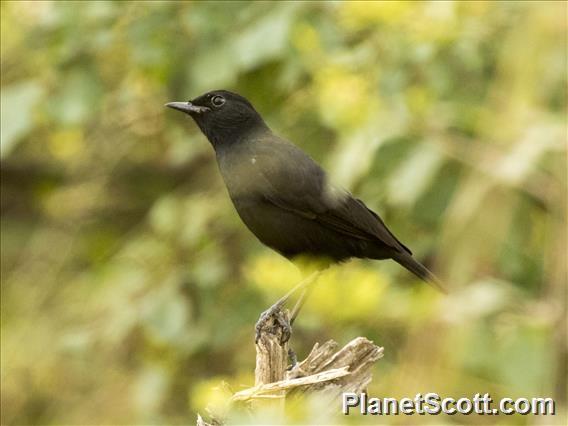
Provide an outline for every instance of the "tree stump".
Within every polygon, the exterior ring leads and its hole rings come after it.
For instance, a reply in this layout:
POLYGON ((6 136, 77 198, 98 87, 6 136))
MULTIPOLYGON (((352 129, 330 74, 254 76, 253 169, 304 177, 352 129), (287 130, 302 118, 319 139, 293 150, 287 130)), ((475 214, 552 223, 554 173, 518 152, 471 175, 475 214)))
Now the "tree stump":
MULTIPOLYGON (((365 392, 372 379, 372 367, 383 355, 383 349, 364 337, 356 337, 340 349, 336 341, 330 340, 321 345, 316 342, 306 359, 288 368, 288 342, 282 342, 283 329, 280 325, 283 318, 287 321, 289 313, 285 311, 278 311, 273 319, 261 332, 260 337, 256 343, 256 355, 255 386, 235 393, 231 398, 231 404, 247 403, 253 413, 261 411, 264 416, 281 420, 285 418, 285 404, 290 398, 303 395, 316 394, 327 399, 339 401, 342 393, 351 392, 359 394, 365 392)), ((225 423, 222 419, 212 419, 207 423, 198 415, 197 426, 220 425, 225 423)), ((335 415, 338 404, 328 404, 333 409, 335 415)))

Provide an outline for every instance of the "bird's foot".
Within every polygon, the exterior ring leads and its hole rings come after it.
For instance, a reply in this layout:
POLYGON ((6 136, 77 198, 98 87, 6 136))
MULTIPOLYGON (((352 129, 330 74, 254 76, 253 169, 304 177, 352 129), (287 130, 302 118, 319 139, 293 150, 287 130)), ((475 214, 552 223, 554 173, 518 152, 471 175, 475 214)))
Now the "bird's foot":
POLYGON ((260 337, 263 332, 268 332, 276 334, 279 328, 281 334, 280 339, 280 344, 282 345, 290 339, 292 330, 290 323, 286 314, 282 310, 282 303, 276 303, 261 314, 255 326, 255 343, 258 343, 260 337))
POLYGON ((282 346, 285 343, 290 339, 292 330, 291 326, 296 318, 307 297, 309 288, 316 280, 321 271, 315 271, 292 289, 268 309, 261 314, 259 319, 256 324, 255 329, 255 343, 258 343, 262 332, 270 332, 275 335, 278 329, 282 330, 280 342, 282 346), (283 313, 282 308, 292 295, 299 290, 303 291, 291 314, 283 313))

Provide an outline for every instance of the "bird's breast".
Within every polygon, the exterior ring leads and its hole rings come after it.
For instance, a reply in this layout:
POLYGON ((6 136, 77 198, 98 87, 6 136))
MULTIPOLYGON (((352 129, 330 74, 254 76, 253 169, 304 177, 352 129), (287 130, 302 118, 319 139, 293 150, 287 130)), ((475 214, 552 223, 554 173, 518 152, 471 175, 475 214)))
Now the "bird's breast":
POLYGON ((242 149, 235 149, 228 153, 218 157, 218 163, 220 171, 231 198, 234 202, 240 199, 247 199, 261 197, 266 190, 267 183, 263 176, 261 171, 258 157, 253 150, 241 148, 242 149))

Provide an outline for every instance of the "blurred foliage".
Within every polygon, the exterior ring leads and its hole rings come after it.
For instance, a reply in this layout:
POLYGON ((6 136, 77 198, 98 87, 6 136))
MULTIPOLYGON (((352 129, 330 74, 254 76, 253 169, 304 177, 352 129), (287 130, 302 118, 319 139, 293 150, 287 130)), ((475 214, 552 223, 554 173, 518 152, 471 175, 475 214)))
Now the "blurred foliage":
MULTIPOLYGON (((314 342, 333 338, 343 343, 361 334, 385 347, 385 358, 378 363, 371 395, 406 396, 433 391, 454 397, 490 392, 493 397, 555 396, 563 413, 566 394, 566 2, 255 2, 1 2, 1 122, 2 424, 189 424, 209 404, 223 406, 227 393, 253 384, 253 325, 259 313, 301 278, 294 266, 260 245, 239 221, 217 172, 212 149, 191 121, 162 107, 168 101, 189 99, 211 89, 230 88, 250 98, 275 131, 300 145, 327 168, 335 180, 365 200, 405 242, 441 276, 452 292, 442 297, 391 262, 353 261, 326 271, 296 329, 292 344, 302 358, 314 342)), ((530 417, 448 417, 419 418, 429 423, 543 423, 530 417)), ((362 418, 324 418, 315 402, 291 420, 319 423, 376 421, 362 418)), ((404 417, 381 420, 404 424, 404 417)))

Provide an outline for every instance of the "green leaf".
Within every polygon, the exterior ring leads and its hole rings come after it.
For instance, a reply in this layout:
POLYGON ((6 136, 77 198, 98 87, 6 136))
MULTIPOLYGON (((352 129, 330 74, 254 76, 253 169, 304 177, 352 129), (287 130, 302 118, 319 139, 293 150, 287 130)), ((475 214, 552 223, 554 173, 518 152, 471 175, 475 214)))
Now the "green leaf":
POLYGON ((218 87, 231 86, 234 82, 236 77, 235 60, 229 47, 225 44, 221 44, 206 51, 199 53, 191 60, 190 67, 190 75, 192 84, 196 91, 203 91, 218 87))
POLYGON ((290 3, 281 8, 277 8, 274 12, 270 13, 250 27, 235 40, 234 49, 238 56, 238 63, 241 70, 248 70, 268 61, 277 58, 284 52, 289 40, 289 32, 295 8, 294 3, 290 3))
POLYGON ((89 71, 81 71, 77 70, 70 73, 67 77, 59 92, 55 96, 49 106, 49 110, 54 120, 65 125, 83 125, 88 116, 96 112, 99 102, 103 93, 98 77, 93 73, 89 71))
POLYGON ((392 203, 403 205, 413 205, 423 192, 429 188, 429 185, 436 173, 442 165, 443 159, 440 152, 424 141, 414 151, 402 164, 394 173, 389 180, 388 185, 388 196, 392 203))
POLYGON ((0 155, 3 158, 10 153, 18 141, 32 128, 33 122, 32 112, 34 107, 40 98, 43 91, 39 83, 32 81, 27 81, 20 83, 14 84, 3 89, 1 93, 1 132, 0 155))

